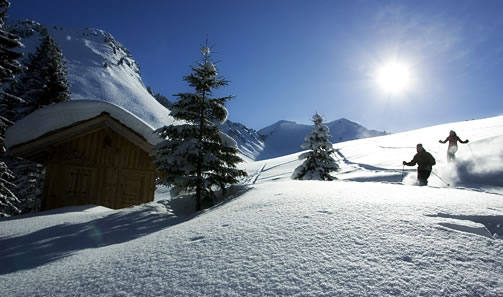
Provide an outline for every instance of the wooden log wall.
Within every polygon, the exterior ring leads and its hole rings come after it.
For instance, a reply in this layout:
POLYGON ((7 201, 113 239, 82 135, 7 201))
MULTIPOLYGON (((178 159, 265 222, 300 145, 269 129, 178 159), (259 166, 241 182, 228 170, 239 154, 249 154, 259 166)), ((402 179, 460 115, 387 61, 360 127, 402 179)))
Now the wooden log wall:
POLYGON ((45 209, 49 209, 72 205, 95 204, 116 209, 152 201, 154 196, 155 187, 154 183, 155 175, 155 166, 149 154, 127 139, 110 128, 100 128, 78 136, 52 147, 47 162, 46 184, 44 198, 45 209))

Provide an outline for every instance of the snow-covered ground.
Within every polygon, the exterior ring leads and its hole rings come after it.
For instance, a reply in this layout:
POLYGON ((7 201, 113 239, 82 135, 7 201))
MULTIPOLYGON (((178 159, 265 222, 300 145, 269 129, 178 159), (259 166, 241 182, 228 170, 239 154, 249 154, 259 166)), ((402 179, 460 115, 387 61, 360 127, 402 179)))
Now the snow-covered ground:
POLYGON ((298 154, 243 164, 249 175, 224 203, 197 214, 190 214, 184 199, 169 199, 166 189, 159 189, 155 202, 126 209, 114 210, 92 206, 75 207, 0 220, 0 291, 3 296, 495 296, 503 295, 503 116, 489 119, 448 124, 399 134, 336 144, 342 171, 335 176, 340 180, 331 182, 290 180, 290 175, 299 164, 298 154), (415 176, 414 168, 402 168, 402 160, 411 161, 418 141, 438 159, 428 187, 411 186, 415 176), (444 157, 447 146, 437 142, 447 136, 450 129, 454 129, 462 139, 470 139, 469 145, 460 145, 457 164, 447 164, 444 157))

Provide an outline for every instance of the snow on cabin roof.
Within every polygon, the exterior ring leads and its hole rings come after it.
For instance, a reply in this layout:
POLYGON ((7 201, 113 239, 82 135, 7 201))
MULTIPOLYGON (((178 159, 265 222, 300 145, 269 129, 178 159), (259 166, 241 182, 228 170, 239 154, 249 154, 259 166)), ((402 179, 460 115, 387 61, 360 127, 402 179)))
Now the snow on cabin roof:
POLYGON ((35 111, 17 122, 6 131, 5 144, 7 148, 34 140, 49 132, 69 126, 78 122, 90 119, 100 115, 104 112, 109 113, 111 117, 117 120, 122 124, 126 126, 145 138, 151 144, 155 145, 161 141, 160 137, 152 132, 155 130, 145 122, 133 114, 119 106, 104 101, 92 100, 73 100, 50 105, 35 111))

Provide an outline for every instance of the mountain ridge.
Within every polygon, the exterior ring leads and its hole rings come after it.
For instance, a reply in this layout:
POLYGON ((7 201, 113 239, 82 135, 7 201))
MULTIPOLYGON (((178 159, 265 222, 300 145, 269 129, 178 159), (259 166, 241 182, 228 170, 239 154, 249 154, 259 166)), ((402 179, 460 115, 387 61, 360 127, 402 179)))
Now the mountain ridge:
MULTIPOLYGON (((260 160, 272 158, 290 154, 302 151, 300 146, 304 143, 304 138, 312 129, 313 125, 299 124, 293 121, 281 120, 273 124, 259 130, 258 133, 263 138, 264 144, 264 149, 259 156, 255 160, 260 160)), ((341 118, 324 124, 329 128, 329 133, 332 137, 331 142, 334 143, 371 137, 387 135, 387 133, 383 131, 370 130, 357 123, 345 118, 341 118)))
MULTIPOLYGON (((21 50, 25 55, 23 60, 27 58, 28 54, 33 53, 40 43, 40 39, 47 35, 51 35, 59 45, 67 64, 68 78, 72 100, 96 100, 109 102, 119 106, 131 112, 154 128, 175 123, 174 119, 169 115, 169 109, 156 99, 153 93, 143 82, 140 71, 140 66, 126 47, 114 38, 112 34, 100 29, 88 28, 76 28, 57 25, 44 25, 32 20, 9 20, 8 25, 11 31, 20 36, 25 47, 21 50)), ((295 121, 281 120, 258 131, 251 129, 240 123, 229 120, 220 126, 221 130, 233 138, 237 143, 240 153, 248 160, 260 160, 284 155, 300 151, 304 136, 311 131, 312 125, 297 124, 295 121)), ((343 118, 327 124, 332 132, 335 142, 385 134, 374 130, 369 130, 354 122, 343 118)))

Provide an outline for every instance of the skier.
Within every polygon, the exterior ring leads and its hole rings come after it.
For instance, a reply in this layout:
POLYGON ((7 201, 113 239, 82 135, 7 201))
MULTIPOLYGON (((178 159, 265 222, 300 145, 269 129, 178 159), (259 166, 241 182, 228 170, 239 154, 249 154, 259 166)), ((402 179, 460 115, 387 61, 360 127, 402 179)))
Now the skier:
POLYGON ((451 130, 448 137, 443 141, 439 140, 440 143, 445 143, 449 141, 447 153, 447 158, 448 162, 456 161, 455 160, 455 153, 457 152, 458 148, 457 144, 458 140, 461 143, 465 144, 469 142, 468 139, 464 141, 461 140, 457 135, 455 131, 451 130))
POLYGON ((422 144, 417 144, 416 149, 417 149, 417 153, 410 162, 403 161, 403 165, 414 166, 418 163, 417 174, 417 182, 419 186, 424 186, 428 184, 428 179, 430 175, 432 170, 432 166, 436 164, 436 162, 433 156, 423 148, 422 144))

